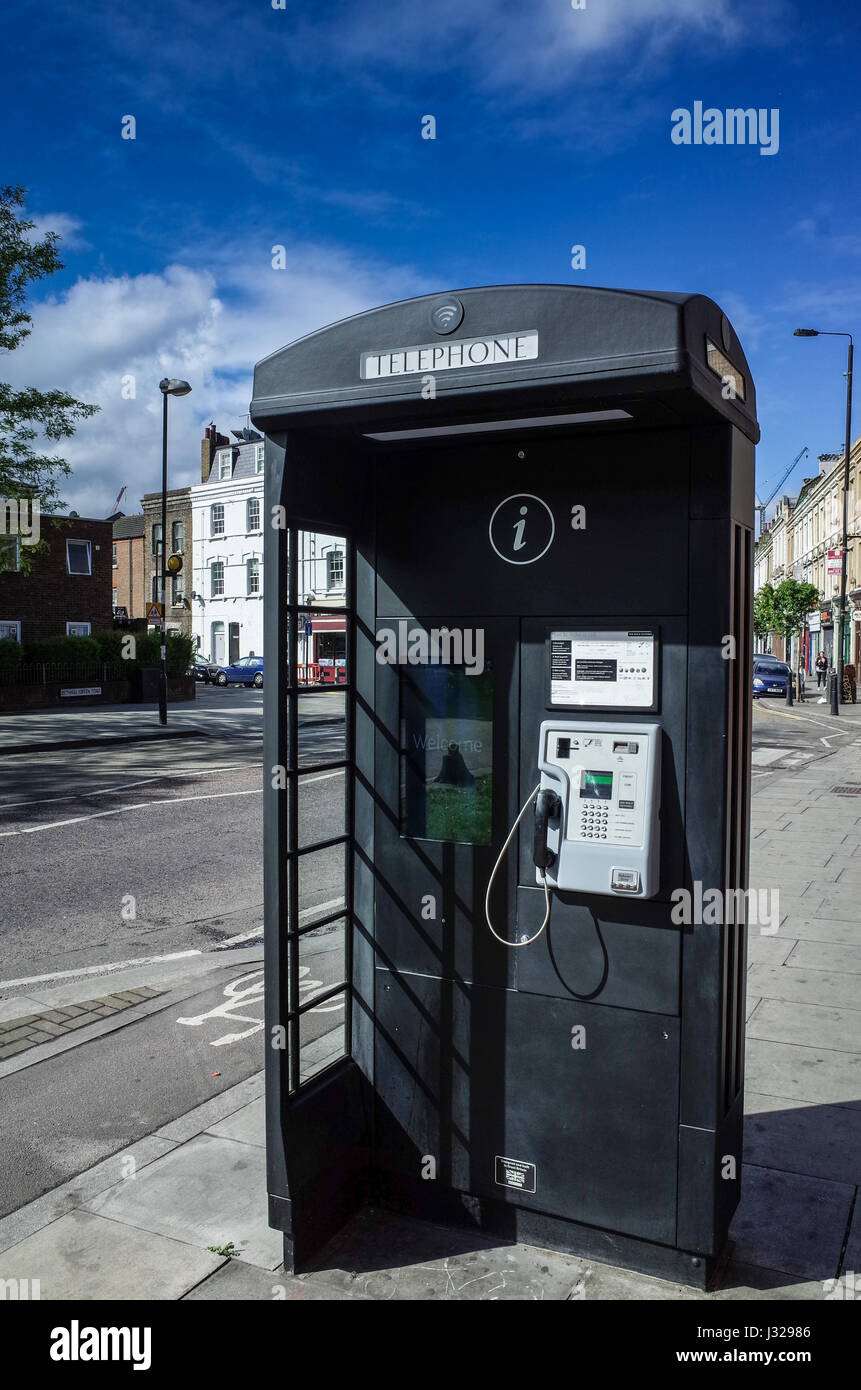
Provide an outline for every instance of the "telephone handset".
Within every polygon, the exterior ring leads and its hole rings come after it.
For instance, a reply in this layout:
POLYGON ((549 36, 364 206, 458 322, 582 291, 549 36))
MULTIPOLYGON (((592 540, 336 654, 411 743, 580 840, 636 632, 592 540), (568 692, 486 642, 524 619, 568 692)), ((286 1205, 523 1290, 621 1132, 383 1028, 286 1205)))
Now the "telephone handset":
POLYGON ((557 820, 561 813, 562 803, 557 793, 547 788, 541 788, 537 794, 535 810, 533 845, 533 859, 537 869, 544 871, 555 862, 556 853, 548 848, 548 820, 557 820))

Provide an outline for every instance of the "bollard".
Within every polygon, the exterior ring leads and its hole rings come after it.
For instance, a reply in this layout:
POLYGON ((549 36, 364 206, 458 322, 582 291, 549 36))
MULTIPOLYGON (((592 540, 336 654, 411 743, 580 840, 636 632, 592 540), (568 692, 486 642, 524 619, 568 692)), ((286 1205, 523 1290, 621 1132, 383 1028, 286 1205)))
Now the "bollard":
POLYGON ((788 706, 792 706, 793 702, 793 682, 791 670, 788 670, 785 701, 788 706))
POLYGON ((830 711, 832 715, 839 715, 837 676, 836 672, 832 671, 829 677, 830 703, 831 708, 830 711))

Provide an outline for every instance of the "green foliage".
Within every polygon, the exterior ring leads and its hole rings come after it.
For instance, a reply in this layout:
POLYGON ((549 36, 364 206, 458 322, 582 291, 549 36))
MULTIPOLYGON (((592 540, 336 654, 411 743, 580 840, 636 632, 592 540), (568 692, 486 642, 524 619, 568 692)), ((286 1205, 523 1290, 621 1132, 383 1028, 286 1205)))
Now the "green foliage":
POLYGON ((40 664, 44 663, 85 666, 97 666, 100 661, 100 650, 98 642, 92 637, 59 636, 35 640, 25 644, 24 657, 25 662, 40 664))
POLYGON ((791 637, 801 630, 809 613, 819 606, 819 588, 811 583, 786 578, 774 591, 773 629, 785 638, 791 637))
POLYGON ((18 672, 22 659, 22 648, 20 643, 11 639, 1 639, 0 644, 0 677, 12 678, 18 672))
MULTIPOLYGON (((99 407, 81 402, 62 390, 15 389, 0 381, 0 496, 40 499, 55 509, 59 506, 57 480, 72 470, 64 459, 34 450, 33 441, 40 437, 52 442, 73 436, 78 420, 92 416, 99 407)), ((18 186, 0 186, 0 352, 13 352, 30 333, 32 320, 26 309, 27 286, 64 268, 57 251, 58 234, 50 232, 38 240, 29 237, 36 224, 21 217, 26 191, 18 186)))
MULTIPOLYGON (((166 644, 166 664, 168 676, 175 677, 184 675, 189 667, 194 649, 193 640, 178 633, 168 633, 166 644)), ((158 630, 136 634, 136 656, 138 665, 149 666, 160 666, 161 635, 158 630)))
POLYGON ((764 637, 774 630, 775 624, 775 610, 774 606, 775 592, 772 584, 766 584, 754 595, 753 612, 753 625, 754 633, 760 637, 764 637))
POLYGON ((119 666, 124 663, 123 650, 123 640, 126 635, 121 629, 104 629, 91 634, 93 639, 98 645, 99 651, 99 660, 110 665, 119 666))
POLYGON ((168 676, 177 677, 185 675, 192 661, 194 650, 194 640, 179 633, 168 634, 166 660, 168 676))

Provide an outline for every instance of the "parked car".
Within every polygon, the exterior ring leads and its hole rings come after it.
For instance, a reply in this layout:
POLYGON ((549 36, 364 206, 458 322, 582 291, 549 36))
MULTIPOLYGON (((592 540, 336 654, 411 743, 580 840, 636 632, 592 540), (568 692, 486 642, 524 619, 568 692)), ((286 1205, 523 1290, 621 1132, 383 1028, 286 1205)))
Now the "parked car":
POLYGON ((753 694, 754 698, 767 695, 780 695, 786 697, 788 683, 791 677, 790 668, 786 663, 769 656, 755 656, 753 664, 753 694))
POLYGON ((193 675, 196 680, 201 680, 208 683, 214 679, 219 669, 218 665, 206 657, 196 654, 194 655, 188 674, 193 675))
POLYGON ((230 683, 236 683, 259 688, 263 686, 263 657, 249 656, 238 659, 235 663, 217 668, 214 678, 216 685, 224 686, 230 683))

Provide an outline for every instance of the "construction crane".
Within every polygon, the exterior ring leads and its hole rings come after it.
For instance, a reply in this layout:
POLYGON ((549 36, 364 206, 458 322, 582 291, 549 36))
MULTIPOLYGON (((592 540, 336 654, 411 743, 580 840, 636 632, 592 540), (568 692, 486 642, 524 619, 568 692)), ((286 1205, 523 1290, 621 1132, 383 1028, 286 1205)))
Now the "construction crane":
POLYGON ((781 476, 778 482, 764 502, 756 501, 755 508, 759 515, 759 532, 761 536, 764 527, 766 509, 777 495, 786 480, 803 457, 809 452, 808 447, 804 446, 781 476))

